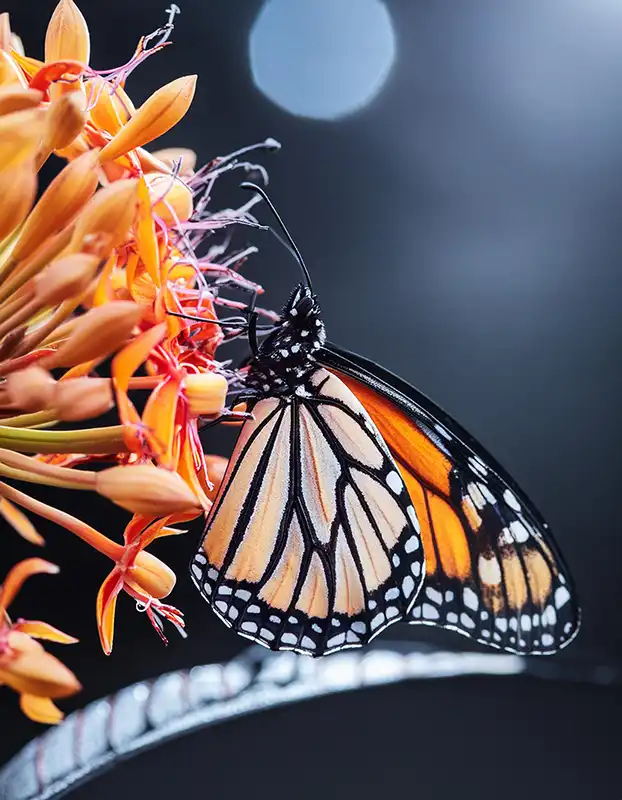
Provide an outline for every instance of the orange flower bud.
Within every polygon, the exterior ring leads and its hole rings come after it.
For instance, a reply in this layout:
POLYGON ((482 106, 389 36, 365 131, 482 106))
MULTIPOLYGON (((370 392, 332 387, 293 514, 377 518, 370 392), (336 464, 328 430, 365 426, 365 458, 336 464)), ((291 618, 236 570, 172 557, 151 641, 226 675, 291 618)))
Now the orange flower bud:
POLYGON ((173 165, 177 163, 181 160, 181 165, 179 175, 182 177, 192 174, 196 165, 197 159, 196 153, 192 149, 172 147, 154 151, 151 155, 161 161, 172 170, 173 165))
POLYGON ((6 378, 6 389, 9 400, 19 409, 28 413, 48 408, 51 404, 54 393, 56 382, 48 371, 38 366, 34 365, 23 370, 11 373, 6 378))
POLYGON ((14 112, 38 107, 43 98, 42 93, 36 90, 22 88, 18 86, 9 85, 0 87, 0 116, 14 112))
POLYGON ((227 469, 228 464, 228 460, 222 456, 214 455, 206 455, 205 460, 208 477, 214 488, 207 492, 207 495, 212 502, 215 500, 217 494, 227 469))
POLYGON ((185 396, 188 402, 189 411, 192 416, 211 416, 220 412, 224 408, 228 385, 226 379, 222 375, 212 372, 185 375, 183 386, 185 396))
POLYGON ((114 406, 111 380, 104 378, 79 377, 60 381, 56 384, 53 402, 56 419, 67 422, 81 421, 101 416, 114 406))
POLYGON ((112 160, 124 155, 129 151, 141 146, 159 137, 172 128, 186 113, 193 99, 196 83, 196 76, 186 76, 173 81, 155 92, 103 149, 101 155, 102 161, 112 160))
POLYGON ((28 257, 48 238, 66 227, 94 193, 98 183, 98 173, 96 167, 99 151, 91 151, 79 157, 65 167, 50 184, 27 219, 12 252, 12 260, 21 261, 28 257))
POLYGON ((192 192, 182 180, 158 173, 152 173, 144 176, 149 190, 150 199, 154 205, 153 211, 168 225, 173 226, 178 222, 185 222, 190 218, 193 212, 193 205, 192 192))
POLYGON ((62 149, 69 146, 83 130, 86 118, 86 96, 81 92, 74 92, 62 95, 52 104, 47 115, 44 136, 44 146, 51 151, 62 149))
POLYGON ((75 250, 82 250, 86 239, 94 234, 105 238, 110 249, 122 244, 126 239, 135 218, 138 202, 138 179, 125 179, 116 182, 98 191, 81 213, 77 221, 70 247, 75 250))
POLYGON ((45 123, 45 110, 38 108, 32 108, 6 114, 0 117, 0 170, 12 168, 18 166, 24 161, 34 158, 42 139, 45 123))
POLYGON ((122 87, 118 87, 112 92, 112 84, 100 77, 96 77, 87 82, 86 89, 91 100, 94 104, 90 111, 90 120, 96 128, 114 135, 128 122, 135 110, 133 103, 122 87))
POLYGON ((147 516, 164 516, 177 513, 199 512, 201 508, 200 502, 187 484, 177 473, 146 464, 126 466, 116 466, 97 473, 95 487, 97 492, 128 511, 147 516))
POLYGON ((176 583, 176 575, 168 566, 157 557, 146 551, 141 551, 137 556, 134 565, 129 571, 132 580, 146 593, 157 599, 163 599, 171 593, 176 583))
POLYGON ((63 366, 67 367, 93 360, 102 360, 118 349, 124 344, 141 317, 141 309, 137 304, 127 301, 115 301, 92 309, 82 316, 78 318, 68 339, 59 346, 57 352, 40 361, 48 368, 63 366))
POLYGON ((81 295, 88 287, 95 276, 100 260, 97 256, 84 253, 69 254, 58 259, 51 264, 34 279, 34 295, 41 307, 58 305, 68 298, 81 295))
POLYGON ((73 60, 88 64, 90 55, 90 38, 88 29, 85 19, 73 0, 60 0, 48 24, 45 41, 45 63, 64 60, 73 60))
POLYGON ((0 207, 0 240, 4 239, 22 223, 28 214, 34 202, 37 186, 37 176, 33 161, 25 162, 14 168, 0 172, 0 196, 2 200, 0 207))

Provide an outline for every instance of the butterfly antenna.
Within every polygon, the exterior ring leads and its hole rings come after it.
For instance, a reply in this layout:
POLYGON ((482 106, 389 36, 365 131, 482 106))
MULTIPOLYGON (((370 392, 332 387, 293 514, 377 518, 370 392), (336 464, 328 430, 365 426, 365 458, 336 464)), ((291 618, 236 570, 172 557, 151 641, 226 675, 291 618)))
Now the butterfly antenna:
POLYGON ((266 203, 277 221, 290 247, 292 252, 298 263, 304 278, 305 283, 311 292, 313 292, 310 275, 300 251, 272 202, 263 188, 251 182, 242 182, 239 187, 253 191, 260 195, 266 203))

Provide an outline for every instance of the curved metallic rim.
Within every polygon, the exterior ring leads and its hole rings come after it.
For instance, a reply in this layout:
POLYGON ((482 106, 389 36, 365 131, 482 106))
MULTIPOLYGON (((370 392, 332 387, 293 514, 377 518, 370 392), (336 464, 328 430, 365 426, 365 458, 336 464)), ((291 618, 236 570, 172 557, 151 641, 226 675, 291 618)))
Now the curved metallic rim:
MULTIPOLYGON (((560 673, 558 665, 545 666, 515 655, 444 651, 416 643, 383 642, 362 650, 351 650, 316 660, 286 652, 271 652, 255 645, 228 663, 217 663, 165 674, 153 681, 133 684, 70 715, 61 726, 50 729, 24 747, 0 772, 0 800, 48 800, 59 798, 124 760, 172 739, 233 718, 312 698, 411 680, 434 679, 468 675, 515 675, 528 673, 543 677, 579 677, 560 673)), ((586 679, 601 683, 615 682, 617 674, 608 678, 592 674, 586 679)))

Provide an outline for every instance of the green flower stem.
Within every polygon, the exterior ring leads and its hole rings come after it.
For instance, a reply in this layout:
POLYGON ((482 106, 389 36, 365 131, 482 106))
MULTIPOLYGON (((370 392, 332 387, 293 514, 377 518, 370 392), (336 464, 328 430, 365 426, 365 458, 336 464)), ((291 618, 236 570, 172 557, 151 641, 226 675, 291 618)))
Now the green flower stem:
MULTIPOLYGON (((95 490, 96 473, 92 471, 80 470, 75 470, 59 466, 35 459, 17 452, 0 448, 0 469, 7 469, 23 471, 28 477, 21 477, 17 479, 57 486, 62 484, 64 488, 95 490)), ((5 477, 11 477, 8 473, 5 477)))
POLYGON ((2 419, 1 424, 5 426, 17 428, 36 428, 45 425, 54 425, 58 423, 54 416, 54 412, 46 410, 37 412, 19 415, 2 419))
POLYGON ((88 429, 66 431, 17 429, 0 425, 0 447, 24 453, 69 454, 73 453, 88 454, 114 454, 128 451, 123 436, 123 426, 113 426, 88 429))

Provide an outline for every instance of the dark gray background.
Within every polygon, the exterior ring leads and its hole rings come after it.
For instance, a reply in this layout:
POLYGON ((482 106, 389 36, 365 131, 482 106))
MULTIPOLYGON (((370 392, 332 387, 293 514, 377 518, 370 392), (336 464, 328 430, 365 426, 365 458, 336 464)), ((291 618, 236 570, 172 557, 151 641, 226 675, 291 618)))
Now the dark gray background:
MULTIPOLYGON (((574 575, 585 610, 580 638, 559 659, 615 663, 622 655, 620 567, 620 300, 622 296, 622 9, 610 0, 461 0, 388 0, 397 35, 398 59, 388 82, 373 104, 340 122, 320 122, 293 117, 275 106, 254 88, 248 62, 248 35, 261 1, 185 0, 171 47, 144 64, 127 85, 137 105, 161 84, 184 73, 200 73, 194 108, 165 142, 194 148, 202 161, 270 135, 283 142, 282 153, 264 158, 271 177, 271 194, 307 258, 331 339, 387 366, 431 396, 483 442, 511 472, 548 518, 574 575)), ((450 683, 401 687, 325 701, 239 722, 183 740, 152 759, 145 758, 88 792, 149 792, 151 797, 251 796, 269 791, 274 798, 375 797, 380 793, 439 797, 620 797, 620 690, 501 680, 468 679, 450 683)), ((164 648, 126 597, 119 602, 115 651, 109 660, 100 653, 94 621, 95 595, 110 565, 64 531, 40 526, 48 541, 46 556, 62 566, 62 578, 34 578, 13 610, 24 617, 42 617, 80 637, 81 643, 61 653, 86 685, 74 706, 139 678, 232 655, 244 645, 213 616, 186 579, 185 570, 199 532, 154 547, 181 575, 172 601, 186 610, 190 639, 164 648)), ((164 21, 163 9, 149 0, 81 0, 93 35, 93 66, 103 69, 126 61, 138 38, 164 21)), ((245 272, 268 287, 266 303, 278 309, 298 275, 288 255, 266 237, 252 237, 263 249, 245 272)), ((53 0, 4 0, 31 56, 39 56, 53 0)), ((119 538, 125 518, 90 497, 69 495, 54 499, 119 538)), ((0 693, 6 757, 37 730, 20 717, 14 695, 0 693)), ((32 551, 5 530, 1 570, 32 551)), ((217 197, 228 202, 237 196, 234 178, 224 182, 217 197)), ((221 435, 206 436, 207 449, 226 448, 221 435)), ((442 633, 434 640, 461 647, 464 641, 442 633)))

